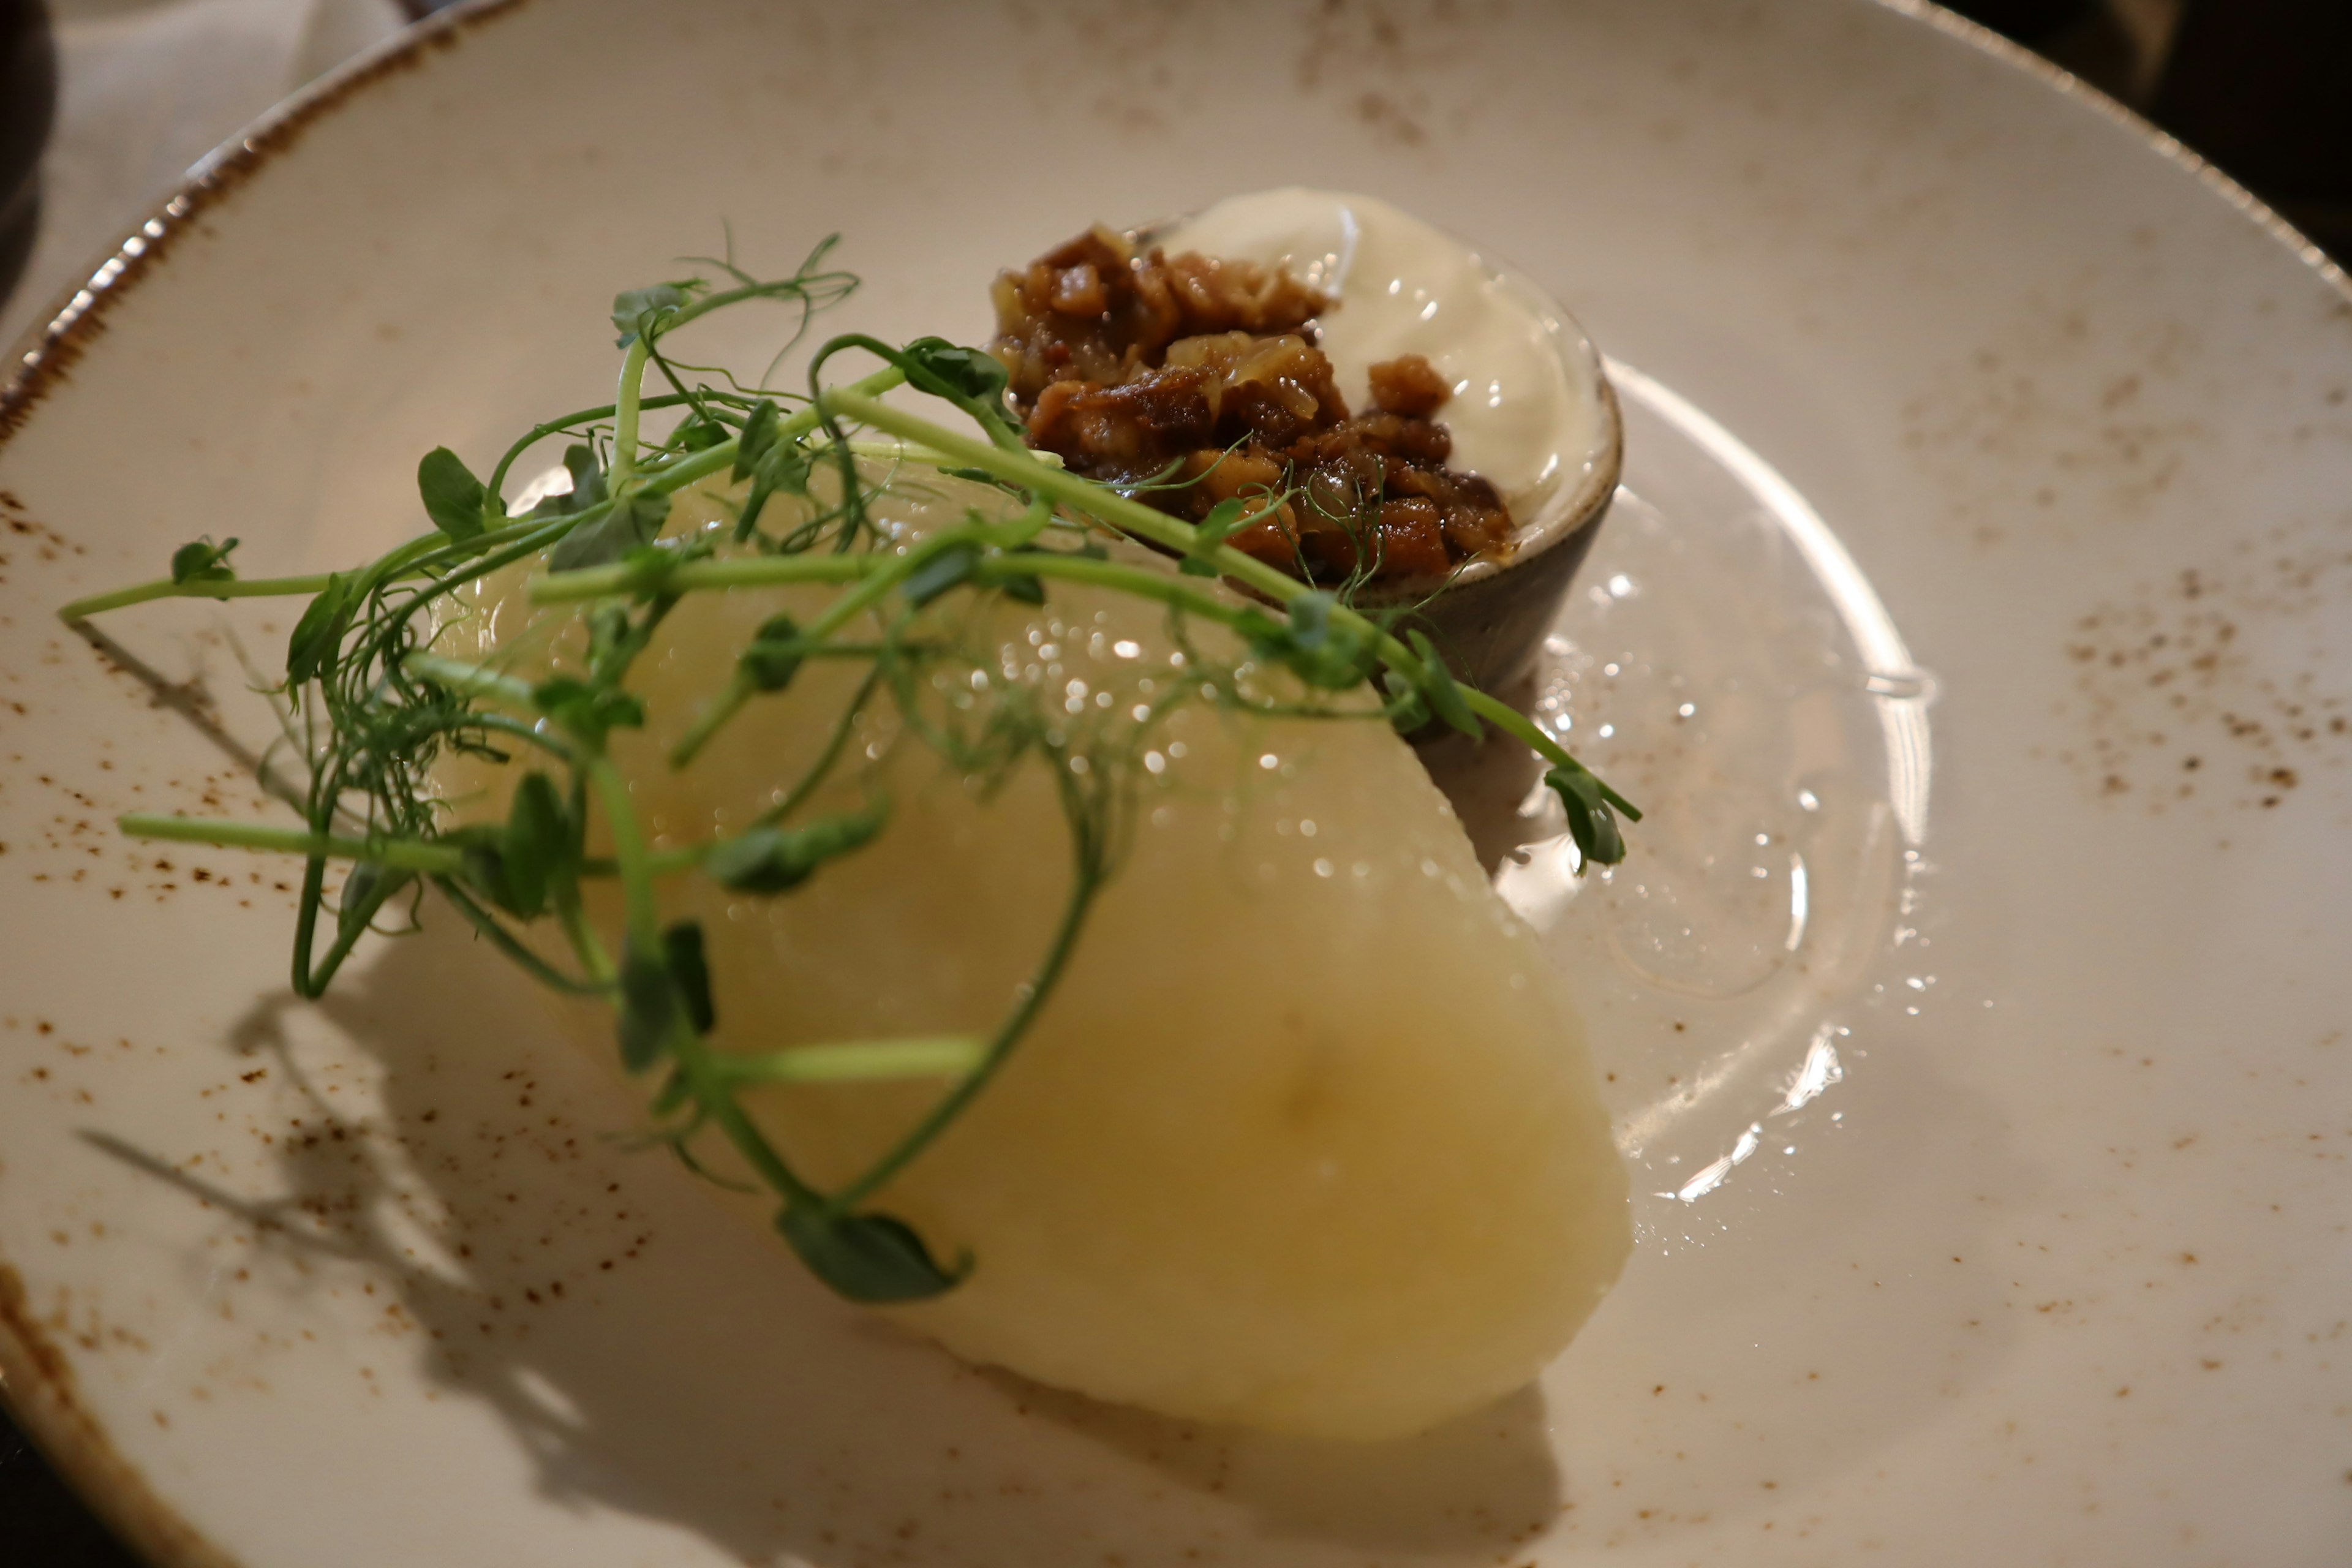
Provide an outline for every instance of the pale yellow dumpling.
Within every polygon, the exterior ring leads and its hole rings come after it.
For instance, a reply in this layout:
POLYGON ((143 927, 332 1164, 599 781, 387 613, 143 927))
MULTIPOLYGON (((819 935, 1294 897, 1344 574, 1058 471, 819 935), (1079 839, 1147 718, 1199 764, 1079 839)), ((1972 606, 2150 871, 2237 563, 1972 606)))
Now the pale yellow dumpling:
MULTIPOLYGON (((1512 1392, 1561 1351, 1615 1279, 1630 1247, 1626 1184, 1565 987, 1491 890, 1458 825, 1407 746, 1379 720, 1263 720, 1198 700, 1143 724, 1133 715, 1193 678, 1162 609, 1120 595, 1054 584, 1044 607, 952 595, 933 616, 989 668, 940 673, 925 699, 969 717, 1013 686, 1092 733, 1133 742, 1123 842, 1069 967, 1015 1056, 961 1120, 869 1204, 914 1226, 941 1258, 973 1257, 971 1276, 948 1295, 887 1314, 964 1357, 1095 1396, 1177 1415, 1318 1436, 1380 1440, 1417 1431, 1512 1392)), ((664 881, 664 919, 699 918, 706 930, 721 1049, 742 1052, 880 1037, 989 1033, 1045 952, 1071 885, 1070 832, 1048 768, 1034 756, 990 797, 901 731, 886 700, 859 723, 841 780, 811 810, 844 810, 886 790, 893 808, 883 836, 785 896, 750 899, 691 875, 664 881)), ((764 619, 782 609, 811 619, 832 591, 741 590, 698 595, 672 615, 630 682, 654 718, 614 747, 658 847, 740 830, 822 747, 865 667, 811 662, 785 693, 757 700, 684 772, 664 758, 764 619)), ((756 1090, 746 1099, 761 1126, 820 1184, 859 1173, 948 1088, 932 1080, 756 1090)), ((514 575, 490 583, 438 647, 460 658, 545 646, 514 575)), ((994 493, 947 480, 883 506, 908 538, 994 493)), ((1210 659, 1243 657, 1223 628, 1192 623, 1184 637, 1210 659)), ((708 525, 719 502, 703 494, 682 500, 669 531, 708 525)), ((583 1043, 612 1061, 610 1027, 590 1016, 583 1043)), ((615 933, 617 909, 598 903, 597 924, 615 933)), ((450 769, 453 793, 479 781, 450 769)))

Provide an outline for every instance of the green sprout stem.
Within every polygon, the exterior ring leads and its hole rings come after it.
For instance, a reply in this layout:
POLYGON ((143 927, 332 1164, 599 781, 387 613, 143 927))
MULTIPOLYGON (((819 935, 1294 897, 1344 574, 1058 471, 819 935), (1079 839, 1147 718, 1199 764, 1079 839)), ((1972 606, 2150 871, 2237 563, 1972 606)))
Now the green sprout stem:
MULTIPOLYGON (((595 977, 583 981, 563 973, 512 934, 497 916, 469 891, 462 879, 444 876, 432 879, 434 886, 484 939, 520 968, 557 992, 569 995, 598 996, 609 994, 610 983, 595 977)), ((324 979, 314 977, 307 995, 320 995, 324 979)))
POLYGON ((402 662, 402 668, 412 675, 435 682, 462 695, 538 710, 534 688, 519 679, 480 666, 436 655, 412 652, 402 662))
POLYGON ((362 837, 314 834, 297 828, 172 816, 129 814, 117 818, 118 828, 128 837, 141 839, 179 842, 375 863, 397 869, 432 875, 454 874, 463 868, 463 856, 457 847, 397 837, 362 837))
MULTIPOLYGON (((999 479, 1096 518, 1127 533, 1190 555, 1199 547, 1198 532, 1192 524, 1125 497, 1089 479, 1042 461, 1026 449, 1015 450, 966 436, 882 402, 854 386, 828 389, 821 402, 836 413, 950 457, 961 464, 985 470, 999 479)), ((1220 544, 1205 557, 1223 574, 1281 605, 1309 590, 1309 585, 1228 545, 1220 544)), ((1405 660, 1418 668, 1412 653, 1399 646, 1405 660)))
MULTIPOLYGON (((1225 543, 1202 552, 1195 527, 1066 470, 1040 462, 1029 454, 967 437, 885 404, 854 388, 829 389, 821 401, 837 413, 948 456, 1011 483, 1069 505, 1125 532, 1189 555, 1198 554, 1223 574, 1282 605, 1311 590, 1308 584, 1225 543)), ((1465 688, 1465 694, 1474 710, 1524 742, 1554 765, 1590 773, 1539 726, 1488 694, 1465 688)), ((1382 662, 1411 684, 1425 680, 1423 662, 1410 647, 1361 613, 1343 605, 1332 609, 1331 619, 1370 637, 1382 662)), ((1640 812, 1611 790, 1611 801, 1633 821, 1640 821, 1640 812)))
MULTIPOLYGON (((614 416, 618 406, 610 404, 583 410, 536 426, 512 443, 500 458, 485 487, 491 496, 503 496, 503 485, 516 461, 539 442, 614 416)), ((688 405, 693 400, 676 394, 639 398, 641 410, 651 410, 688 405)))
MULTIPOLYGON (((919 556, 782 556, 689 561, 667 569, 661 563, 635 563, 541 576, 530 583, 527 595, 534 604, 566 603, 646 591, 656 584, 666 595, 813 583, 861 583, 859 608, 867 606, 940 549, 928 549, 919 556)), ((974 565, 975 579, 992 584, 1032 576, 1067 580, 1112 588, 1227 624, 1237 624, 1250 610, 1202 583, 1142 566, 1042 552, 989 556, 974 565)), ((795 647, 805 656, 846 652, 865 646, 818 642, 819 622, 795 647)), ((944 531, 925 543, 944 548, 971 542, 966 530, 944 531)), ((410 668, 449 667, 449 661, 411 655, 410 668)), ((470 676, 487 675, 476 667, 457 666, 470 676)), ((828 622, 846 618, 828 614, 828 622)))
MULTIPOLYGON (((230 599, 316 595, 331 587, 331 574, 260 579, 202 578, 183 582, 162 578, 68 602, 56 612, 61 620, 73 625, 107 612, 168 598, 230 599)), ((509 450, 491 478, 493 487, 502 481, 516 456, 538 440, 593 419, 623 415, 612 480, 615 490, 635 472, 635 448, 638 408, 677 405, 687 400, 668 395, 658 399, 625 399, 620 404, 585 410, 539 426, 509 450), (632 453, 625 466, 621 452, 632 453)), ((738 443, 730 439, 643 477, 636 488, 652 494, 669 494, 732 465, 738 443)), ((380 563, 373 575, 381 582, 400 574, 427 552, 447 553, 448 540, 437 533, 423 536, 380 563)), ((487 531, 468 542, 467 554, 546 531, 542 521, 533 519, 487 531)), ((904 383, 904 373, 894 366, 852 384, 856 394, 877 395, 904 383)), ((812 407, 782 419, 778 426, 779 438, 794 439, 817 428, 820 418, 812 407)), ((627 584, 546 595, 546 603, 629 591, 627 584)), ((624 567, 566 574, 555 582, 591 576, 602 581, 625 573, 624 567)), ((910 460, 956 460, 945 455, 923 454, 910 460)), ((645 363, 633 346, 635 374, 641 381, 645 363)), ((843 579, 818 574, 807 580, 838 581, 843 579)))
POLYGON ((790 793, 753 819, 753 827, 767 827, 787 821, 819 788, 848 747, 859 717, 883 683, 885 667, 878 660, 870 669, 856 693, 838 716, 825 744, 790 793))
POLYGON ((855 1206, 887 1184, 942 1133, 994 1078, 1045 1004, 1074 952, 1103 876, 1098 847, 1085 832, 1076 835, 1076 868, 1072 890, 1044 960, 1018 994, 1015 1005, 991 1039, 982 1060, 932 1107, 898 1144, 835 1197, 835 1205, 845 1210, 855 1206))
MULTIPOLYGON (((376 863, 394 869, 426 875, 456 875, 464 869, 462 852, 449 846, 417 838, 316 834, 299 828, 220 819, 128 813, 116 818, 118 830, 132 839, 189 843, 321 858, 376 863)), ((660 851, 647 851, 644 863, 649 873, 657 877, 694 870, 727 840, 709 840, 660 851)), ((589 858, 579 868, 583 876, 607 878, 620 875, 621 861, 609 858, 589 858)), ((782 812, 758 819, 760 826, 782 818, 782 812)))
POLYGON ((651 347, 649 334, 641 331, 631 342, 625 357, 615 405, 615 425, 613 459, 608 479, 609 489, 615 497, 625 495, 636 468, 642 395, 642 385, 651 347))
POLYGON ((71 625, 105 612, 166 598, 184 597, 219 600, 315 595, 329 587, 329 574, 268 579, 196 579, 184 582, 161 579, 72 601, 58 609, 58 618, 71 625))
POLYGON ((866 1040, 794 1047, 759 1057, 724 1057, 718 1059, 717 1069, 726 1079, 745 1084, 812 1084, 965 1075, 986 1060, 989 1042, 971 1036, 943 1036, 866 1040))
POLYGON ((541 605, 561 604, 635 594, 656 586, 669 594, 708 588, 854 583, 885 567, 887 556, 792 554, 767 557, 692 561, 676 564, 661 559, 640 559, 538 576, 527 587, 530 602, 541 605))
MULTIPOLYGON (((636 488, 648 495, 670 494, 712 474, 731 468, 740 449, 740 437, 730 438, 679 459, 646 475, 636 488)), ((813 405, 780 420, 775 430, 780 441, 795 440, 819 427, 822 416, 813 405)), ((904 384, 904 373, 893 365, 851 384, 856 394, 875 396, 904 384)), ((616 425, 616 456, 608 481, 616 496, 635 470, 634 458, 625 468, 620 457, 622 430, 634 439, 635 424, 616 425)), ((625 399, 618 407, 625 416, 635 405, 625 399)))
POLYGON ((560 889, 555 900, 558 922, 584 972, 602 987, 611 989, 617 983, 617 971, 604 947, 590 923, 576 888, 560 889))
MULTIPOLYGON (((1003 530, 993 525, 977 524, 942 531, 904 554, 892 556, 763 557, 688 563, 659 581, 665 593, 748 586, 806 580, 798 573, 780 577, 775 567, 817 561, 866 563, 863 574, 843 575, 858 585, 836 599, 793 648, 803 657, 841 656, 850 650, 828 639, 855 616, 876 605, 895 587, 947 551, 1003 537, 1003 530)), ((987 557, 972 568, 980 581, 1000 583, 1022 578, 1055 577, 1114 587, 1232 625, 1248 612, 1228 599, 1167 574, 1077 557, 1034 553, 987 557)), ((740 668, 674 746, 668 757, 672 769, 683 769, 759 689, 754 681, 740 668)), ((566 584, 578 573, 540 579, 541 583, 566 584)))
POLYGON ((639 951, 650 954, 660 950, 660 926, 647 844, 629 796, 626 782, 608 757, 599 754, 590 759, 586 769, 589 782, 604 806, 625 902, 625 929, 628 942, 639 951))
MULTIPOLYGON (((791 1203, 824 1203, 822 1196, 795 1173, 755 1126, 729 1090, 726 1072, 716 1056, 680 1012, 673 1017, 665 1046, 707 1114, 760 1177, 791 1203)), ((599 755, 587 764, 588 780, 604 807, 624 889, 627 940, 633 951, 649 955, 661 950, 659 918, 647 848, 624 778, 608 758, 599 755)))
MULTIPOLYGON (((257 579, 194 578, 184 582, 164 578, 71 601, 56 611, 61 620, 73 625, 106 612, 167 598, 197 598, 221 601, 243 598, 309 596, 326 591, 333 582, 331 574, 257 579)), ((486 532, 455 548, 445 536, 436 532, 415 539, 378 562, 366 574, 366 587, 419 574, 442 561, 459 558, 550 531, 544 520, 527 520, 486 532)))
MULTIPOLYGON (((959 461, 1090 515, 1127 534, 1207 562, 1224 575, 1278 605, 1287 605, 1312 586, 1225 543, 1202 552, 1195 527, 1066 469, 1045 464, 1024 450, 1012 450, 947 429, 849 388, 829 389, 822 401, 838 413, 944 453, 959 461)), ((1422 662, 1409 647, 1360 613, 1343 605, 1333 609, 1333 619, 1372 638, 1385 663, 1410 679, 1420 679, 1422 662)))
POLYGON ((730 679, 726 687, 698 716, 684 736, 672 747, 668 759, 672 770, 684 769, 714 736, 760 689, 756 682, 740 668, 730 679))

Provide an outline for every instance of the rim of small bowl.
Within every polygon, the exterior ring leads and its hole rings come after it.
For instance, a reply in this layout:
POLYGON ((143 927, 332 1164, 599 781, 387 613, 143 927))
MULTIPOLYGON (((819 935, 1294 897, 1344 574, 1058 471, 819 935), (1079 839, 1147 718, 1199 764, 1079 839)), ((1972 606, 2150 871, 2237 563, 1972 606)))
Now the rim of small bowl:
POLYGON ((1538 310, 1548 337, 1573 381, 1589 386, 1594 418, 1593 433, 1576 474, 1560 477, 1528 519, 1516 522, 1502 549, 1473 556, 1442 576, 1406 578, 1368 584, 1354 595, 1360 605, 1383 606, 1413 602, 1437 592, 1451 593, 1496 580, 1573 538, 1601 518, 1622 476, 1623 425, 1620 405, 1601 353, 1576 318, 1524 274, 1475 251, 1490 279, 1517 292, 1538 310))

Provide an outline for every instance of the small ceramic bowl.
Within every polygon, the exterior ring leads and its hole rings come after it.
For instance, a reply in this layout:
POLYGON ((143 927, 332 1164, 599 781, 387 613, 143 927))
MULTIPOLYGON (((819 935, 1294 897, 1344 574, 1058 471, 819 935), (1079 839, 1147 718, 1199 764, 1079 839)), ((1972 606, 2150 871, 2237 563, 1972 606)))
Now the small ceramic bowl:
POLYGON ((1543 291, 1517 273, 1497 268, 1492 273, 1499 287, 1522 295, 1544 322, 1574 388, 1589 396, 1596 415, 1587 449, 1529 500, 1510 497, 1517 523, 1500 552, 1474 558, 1440 581, 1382 583, 1360 592, 1358 607, 1376 611, 1421 603, 1418 616, 1458 674, 1485 689, 1505 696, 1530 673, 1540 645, 1614 498, 1622 464, 1622 420, 1600 353, 1572 318, 1543 291))
MULTIPOLYGON (((1562 451, 1559 468, 1528 494, 1507 496, 1517 522, 1501 551, 1468 561, 1444 577, 1389 581, 1358 591, 1357 606, 1376 611, 1419 605, 1413 620, 1430 632, 1457 674, 1485 689, 1502 694, 1528 675, 1547 628, 1590 547, 1614 496, 1622 465, 1622 429, 1619 408, 1599 353, 1573 318, 1543 289, 1512 268, 1480 261, 1490 282, 1541 323, 1565 370, 1569 384, 1595 412, 1589 438, 1582 452, 1562 451)), ((1126 236, 1131 245, 1150 246, 1187 221, 1177 217, 1138 226, 1126 236)))

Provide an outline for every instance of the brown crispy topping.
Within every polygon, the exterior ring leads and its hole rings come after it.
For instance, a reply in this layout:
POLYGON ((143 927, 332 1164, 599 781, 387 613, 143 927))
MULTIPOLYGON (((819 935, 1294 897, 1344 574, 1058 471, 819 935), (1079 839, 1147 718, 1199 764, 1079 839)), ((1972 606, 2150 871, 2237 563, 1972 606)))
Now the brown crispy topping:
POLYGON ((1373 402, 1382 412, 1425 420, 1451 396, 1451 387, 1423 355, 1411 354, 1372 364, 1368 371, 1373 402))
POLYGON ((1313 321, 1331 301, 1282 270, 1190 254, 1134 253, 1122 237, 1099 226, 1018 270, 1002 273, 992 288, 1000 331, 991 348, 1007 366, 1032 446, 1058 454, 1073 470, 1111 484, 1138 487, 1153 506, 1195 521, 1224 500, 1286 498, 1272 516, 1232 536, 1234 547, 1315 580, 1430 578, 1506 543, 1512 523, 1504 500, 1484 479, 1449 468, 1451 435, 1432 418, 1452 389, 1424 356, 1406 355, 1370 367, 1371 412, 1351 416, 1313 321))

